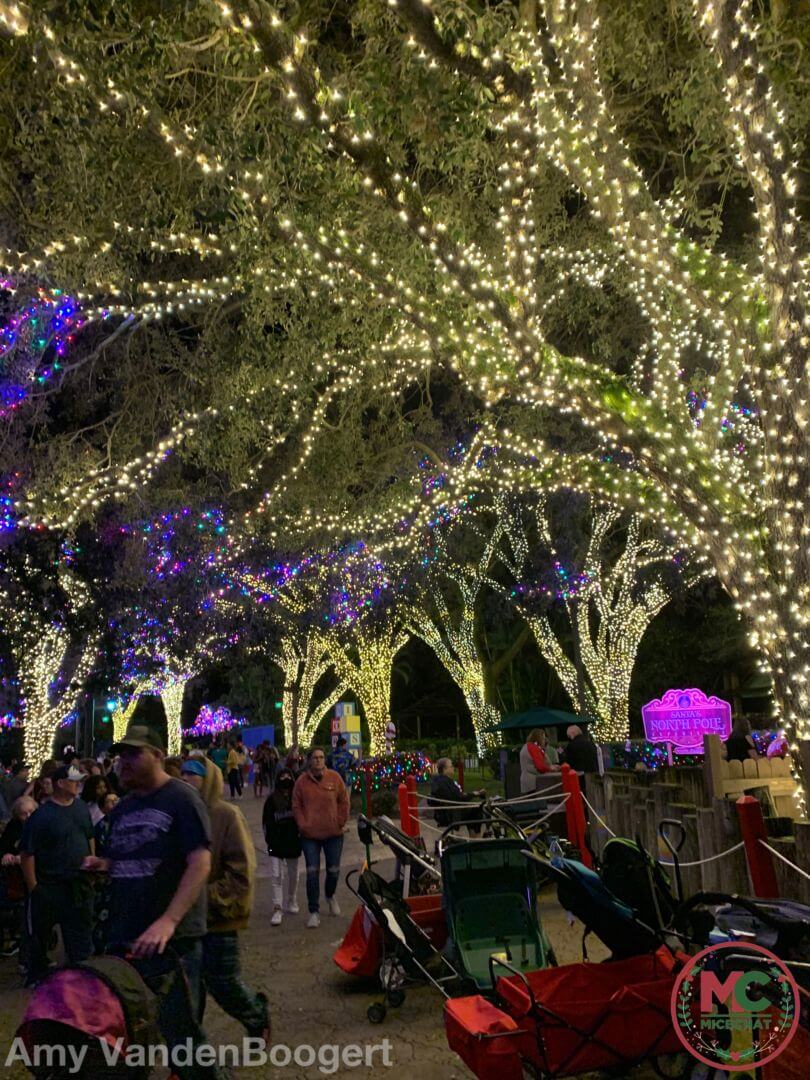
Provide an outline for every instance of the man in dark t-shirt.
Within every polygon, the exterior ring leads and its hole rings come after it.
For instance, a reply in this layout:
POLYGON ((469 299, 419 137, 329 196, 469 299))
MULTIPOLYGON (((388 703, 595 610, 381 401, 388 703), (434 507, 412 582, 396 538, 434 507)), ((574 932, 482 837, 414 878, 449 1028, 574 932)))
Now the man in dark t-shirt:
POLYGON ((92 929, 93 893, 91 884, 81 872, 83 861, 94 852, 94 832, 87 804, 78 798, 78 786, 84 774, 73 766, 61 766, 53 775, 53 796, 25 822, 20 846, 21 868, 28 892, 26 923, 29 963, 26 983, 33 984, 47 972, 49 946, 54 927, 59 924, 68 958, 73 965, 87 959, 93 952, 92 929))
MULTIPOLYGON (((110 860, 111 898, 109 941, 116 943, 133 943, 162 918, 173 900, 186 870, 190 855, 210 848, 209 828, 205 806, 195 792, 180 781, 169 777, 166 783, 148 794, 129 794, 118 803, 110 814, 109 834, 103 855, 110 860)), ((173 929, 171 941, 202 938, 206 931, 206 889, 202 888, 173 929)))
MULTIPOLYGON (((111 751, 119 754, 119 778, 127 793, 110 814, 109 834, 102 857, 84 860, 86 870, 106 870, 110 876, 108 948, 127 948, 144 977, 159 991, 158 1023, 170 1051, 190 1040, 195 1047, 208 1042, 199 1022, 201 996, 202 937, 206 931, 206 883, 210 870, 210 831, 206 807, 194 790, 165 773, 162 740, 146 721, 159 722, 156 712, 164 712, 160 698, 140 698, 125 736, 111 751)), ((176 1064, 173 1070, 184 1080, 219 1080, 224 1075, 216 1065, 176 1064)))

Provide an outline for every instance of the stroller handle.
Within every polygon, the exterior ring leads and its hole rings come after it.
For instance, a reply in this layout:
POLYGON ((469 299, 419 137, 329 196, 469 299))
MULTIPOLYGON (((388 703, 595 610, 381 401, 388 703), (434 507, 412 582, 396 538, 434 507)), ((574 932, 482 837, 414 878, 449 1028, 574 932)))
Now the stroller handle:
POLYGON ((358 900, 362 900, 357 889, 352 885, 351 880, 355 875, 359 877, 360 871, 358 868, 353 868, 346 873, 344 881, 349 890, 358 900))
MULTIPOLYGON (((446 838, 462 826, 477 825, 492 825, 494 820, 500 826, 513 832, 517 839, 523 840, 528 843, 529 841, 523 830, 508 818, 500 815, 495 816, 491 815, 487 817, 473 818, 463 820, 446 827, 443 831, 438 842, 440 850, 444 848, 446 838)), ((479 838, 484 840, 487 838, 479 838)))
POLYGON ((666 846, 671 854, 676 857, 682 848, 686 840, 686 830, 683 822, 677 819, 669 818, 664 818, 659 822, 658 829, 659 836, 666 846), (674 842, 670 834, 672 832, 677 833, 677 838, 674 842))
MULTIPOLYGON (((397 836, 388 831, 380 825, 380 820, 388 823, 389 819, 383 817, 372 820, 361 813, 358 818, 358 834, 363 841, 363 832, 367 830, 377 836, 383 844, 393 852, 402 865, 414 865, 435 878, 440 880, 441 876, 427 852, 415 850, 416 845, 407 845, 397 836)), ((390 821, 391 826, 396 830, 396 826, 390 821)))
POLYGON ((529 838, 523 829, 499 806, 497 802, 489 803, 487 808, 490 813, 489 821, 497 820, 499 824, 509 828, 517 834, 518 838, 529 842, 529 838))
POLYGON ((679 854, 686 840, 686 829, 682 822, 677 819, 665 818, 659 822, 658 829, 659 836, 667 848, 671 856, 674 870, 678 902, 683 904, 684 898, 683 882, 679 858, 679 854), (676 840, 672 838, 671 832, 676 834, 676 840))

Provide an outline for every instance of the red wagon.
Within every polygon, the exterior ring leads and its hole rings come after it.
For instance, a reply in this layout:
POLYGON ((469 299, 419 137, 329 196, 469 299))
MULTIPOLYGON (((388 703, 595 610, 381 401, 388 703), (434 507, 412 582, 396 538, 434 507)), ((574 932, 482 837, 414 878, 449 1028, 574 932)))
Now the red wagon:
MULTIPOLYGON (((658 952, 602 964, 581 963, 522 974, 512 970, 495 981, 497 1003, 488 1003, 477 997, 447 1002, 445 1010, 448 1043, 479 1078, 498 1077, 502 1079, 521 1076, 524 1060, 545 1077, 573 1076, 599 1069, 627 1068, 648 1059, 680 1052, 682 1048, 671 1020, 670 999, 677 972, 685 959, 662 947, 658 952)), ((493 968, 510 968, 506 963, 493 957, 493 968)))

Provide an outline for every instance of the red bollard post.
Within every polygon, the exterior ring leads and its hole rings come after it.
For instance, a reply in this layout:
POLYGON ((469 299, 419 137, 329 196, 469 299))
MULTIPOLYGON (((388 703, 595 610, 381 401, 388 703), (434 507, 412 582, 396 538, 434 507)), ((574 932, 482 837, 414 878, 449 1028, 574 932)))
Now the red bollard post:
POLYGON ((405 781, 408 799, 408 808, 409 812, 408 821, 409 825, 408 834, 414 837, 418 837, 421 831, 420 827, 416 779, 411 775, 407 775, 405 781))
POLYGON ((592 859, 586 843, 586 820, 579 778, 577 772, 568 765, 564 763, 561 768, 561 776, 563 793, 568 795, 565 805, 566 818, 569 841, 580 850, 582 863, 592 869, 592 859))
POLYGON ((758 898, 769 899, 778 898, 779 892, 772 855, 760 842, 768 839, 760 802, 751 796, 742 796, 736 802, 753 894, 758 898))
POLYGON ((463 793, 465 791, 464 770, 464 759, 458 759, 455 763, 457 778, 457 782, 463 793))
POLYGON ((410 819, 409 794, 406 784, 403 782, 398 785, 397 793, 401 828, 406 835, 411 835, 410 828, 411 824, 410 819))

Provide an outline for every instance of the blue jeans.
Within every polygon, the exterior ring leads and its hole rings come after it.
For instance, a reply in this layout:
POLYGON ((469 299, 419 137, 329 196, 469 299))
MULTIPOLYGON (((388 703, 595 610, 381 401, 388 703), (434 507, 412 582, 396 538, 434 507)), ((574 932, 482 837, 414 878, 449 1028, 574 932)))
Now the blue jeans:
POLYGON ((326 871, 324 892, 328 901, 335 893, 339 877, 341 856, 344 837, 340 835, 321 840, 302 837, 301 841, 306 869, 306 889, 309 913, 318 913, 320 906, 320 895, 319 882, 321 853, 323 849, 326 866, 326 871))
POLYGON ((241 979, 240 957, 238 936, 235 931, 209 933, 202 939, 203 973, 202 1001, 200 1016, 204 1014, 206 989, 210 993, 222 1010, 241 1022, 251 1036, 260 1036, 268 1024, 267 1000, 264 996, 250 990, 241 979))

